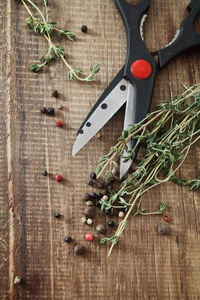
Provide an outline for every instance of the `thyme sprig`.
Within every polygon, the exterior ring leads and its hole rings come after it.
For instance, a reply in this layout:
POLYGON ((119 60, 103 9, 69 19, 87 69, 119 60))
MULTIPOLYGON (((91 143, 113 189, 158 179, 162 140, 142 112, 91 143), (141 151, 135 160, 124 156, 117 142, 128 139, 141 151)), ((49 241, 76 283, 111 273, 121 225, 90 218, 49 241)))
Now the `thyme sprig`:
POLYGON ((52 34, 57 32, 58 42, 61 42, 62 37, 66 37, 69 41, 73 42, 75 39, 75 34, 69 30, 56 28, 57 22, 49 22, 48 10, 49 0, 43 0, 42 3, 45 9, 45 13, 43 13, 41 9, 31 0, 21 0, 22 3, 30 16, 26 19, 26 23, 29 29, 34 31, 37 34, 41 34, 48 41, 49 47, 47 53, 40 57, 40 63, 31 64, 29 68, 34 72, 39 72, 45 65, 49 65, 53 61, 58 58, 60 58, 68 69, 69 71, 67 76, 70 81, 76 79, 80 81, 88 81, 86 82, 94 81, 95 75, 99 72, 100 68, 100 64, 91 65, 89 69, 89 73, 87 76, 83 76, 83 71, 79 68, 74 68, 68 63, 64 49, 59 45, 52 41, 52 34), (35 13, 32 12, 33 9, 35 13))
MULTIPOLYGON (((110 242, 111 246, 108 256, 110 255, 114 246, 119 239, 126 226, 129 215, 149 215, 162 214, 166 208, 166 203, 161 204, 159 210, 155 212, 146 212, 146 209, 141 207, 142 199, 143 195, 152 188, 170 180, 177 181, 181 184, 192 184, 191 189, 200 189, 200 177, 194 180, 177 180, 175 176, 176 171, 180 168, 187 156, 192 145, 200 139, 200 84, 187 88, 184 93, 177 96, 171 96, 171 99, 160 104, 156 108, 156 110, 148 114, 144 120, 137 124, 132 124, 129 129, 123 131, 116 145, 110 148, 109 153, 100 157, 96 171, 98 179, 104 172, 107 181, 112 174, 112 168, 118 157, 122 157, 127 144, 132 137, 138 140, 137 144, 142 143, 145 149, 145 153, 143 157, 139 162, 135 169, 121 184, 118 192, 110 191, 109 200, 100 199, 101 209, 106 211, 115 208, 125 209, 126 213, 125 217, 120 223, 114 235, 107 238, 102 239, 101 243, 110 242)), ((127 156, 123 158, 126 161, 135 156, 136 146, 133 150, 129 151, 127 156)))

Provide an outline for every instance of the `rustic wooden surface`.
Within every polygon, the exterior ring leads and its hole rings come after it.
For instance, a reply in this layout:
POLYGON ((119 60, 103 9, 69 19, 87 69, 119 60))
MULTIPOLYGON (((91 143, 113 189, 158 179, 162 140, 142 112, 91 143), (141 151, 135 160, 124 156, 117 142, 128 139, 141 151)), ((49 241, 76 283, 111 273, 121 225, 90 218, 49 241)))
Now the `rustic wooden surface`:
MULTIPOLYGON (((68 28, 76 33, 77 39, 76 43, 65 42, 64 47, 70 55, 69 60, 75 66, 79 66, 87 70, 91 62, 101 64, 101 71, 96 82, 91 84, 83 84, 67 81, 65 67, 59 61, 40 74, 33 74, 28 69, 28 64, 37 62, 39 55, 44 54, 47 44, 43 39, 29 32, 24 21, 27 15, 20 1, 0 0, 0 41, 1 75, 0 88, 1 93, 0 144, 0 299, 21 300, 108 299, 182 299, 200 299, 200 249, 199 240, 200 210, 199 193, 189 192, 187 188, 181 188, 172 184, 163 185, 146 196, 145 204, 152 209, 156 209, 163 200, 168 204, 167 214, 171 217, 171 233, 170 237, 158 236, 156 228, 163 220, 163 216, 141 217, 130 221, 120 242, 115 248, 111 257, 107 258, 108 246, 99 247, 98 240, 88 245, 84 240, 84 233, 95 230, 80 223, 84 207, 81 196, 84 191, 89 190, 85 183, 89 173, 94 169, 99 155, 105 153, 118 137, 122 128, 123 109, 101 130, 101 139, 91 141, 75 158, 71 157, 72 147, 79 125, 98 97, 123 64, 126 56, 126 38, 123 25, 113 0, 59 0, 50 2, 52 20, 59 20, 59 25, 68 28), (77 243, 86 244, 87 250, 86 256, 78 257, 73 254, 73 245, 64 243, 63 239, 69 233, 77 243), (40 105, 55 107, 59 104, 63 104, 63 110, 56 113, 56 117, 47 117, 39 114, 40 105), (62 185, 57 183, 50 177, 41 177, 41 171, 46 168, 51 174, 61 173, 65 179, 62 185), (62 129, 55 127, 55 121, 58 117, 68 123, 66 128, 62 129), (53 89, 57 89, 62 94, 58 100, 50 96, 53 89), (13 286, 15 275, 22 276, 22 285, 13 286), (82 24, 88 24, 89 33, 85 35, 79 31, 82 24), (54 211, 58 211, 63 215, 60 220, 52 218, 54 211)), ((155 50, 170 41, 186 13, 185 8, 188 0, 152 0, 149 14, 144 26, 145 40, 150 50, 155 50)), ((200 80, 199 64, 200 58, 199 49, 182 54, 165 68, 157 78, 153 100, 153 105, 169 97, 168 82, 171 82, 174 94, 183 91, 182 84, 191 85, 200 80)), ((192 177, 199 174, 200 160, 199 144, 192 148, 187 160, 181 170, 179 175, 192 177)), ((95 225, 109 219, 98 214, 95 219, 95 225)))

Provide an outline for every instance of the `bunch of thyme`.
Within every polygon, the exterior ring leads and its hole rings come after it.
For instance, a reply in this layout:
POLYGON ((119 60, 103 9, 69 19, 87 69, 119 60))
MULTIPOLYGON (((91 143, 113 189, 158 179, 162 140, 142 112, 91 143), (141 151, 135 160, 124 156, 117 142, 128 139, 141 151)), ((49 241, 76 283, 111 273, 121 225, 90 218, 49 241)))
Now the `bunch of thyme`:
POLYGON ((84 77, 83 72, 80 68, 72 68, 66 59, 66 56, 64 50, 60 45, 56 44, 52 41, 52 33, 57 33, 58 41, 61 42, 62 36, 65 36, 68 40, 73 42, 75 39, 75 35, 71 31, 64 29, 58 29, 56 26, 58 22, 49 22, 48 9, 48 0, 43 0, 42 3, 45 9, 45 13, 43 13, 39 7, 31 0, 20 0, 24 6, 30 16, 26 20, 27 26, 37 34, 41 34, 48 41, 49 47, 47 53, 40 57, 40 62, 42 63, 34 64, 30 65, 30 70, 34 72, 39 72, 45 65, 49 65, 51 62, 57 58, 60 58, 69 70, 68 75, 68 79, 71 80, 78 79, 76 80, 91 82, 89 81, 94 81, 94 75, 99 72, 100 66, 99 64, 91 65, 90 67, 88 76, 84 77), (32 13, 32 9, 33 9, 37 14, 32 13))
POLYGON ((166 101, 158 105, 155 111, 148 114, 140 123, 131 125, 129 129, 123 132, 116 145, 110 149, 109 153, 100 157, 96 171, 98 179, 105 172, 105 180, 109 180, 109 178, 112 174, 112 169, 116 162, 117 158, 122 156, 128 142, 133 137, 138 140, 135 148, 129 152, 127 156, 122 158, 126 161, 134 157, 137 145, 141 143, 144 147, 145 153, 143 157, 139 162, 136 167, 121 184, 118 192, 110 191, 108 200, 100 199, 101 209, 105 211, 112 209, 122 209, 126 211, 126 215, 119 225, 114 235, 101 240, 102 244, 108 241, 112 243, 108 255, 110 255, 114 245, 118 242, 119 238, 126 226, 129 215, 139 215, 162 214, 166 207, 166 203, 161 204, 160 209, 156 212, 148 212, 143 208, 141 208, 142 196, 149 190, 162 183, 172 180, 181 185, 193 183, 191 189, 196 189, 200 188, 200 177, 194 180, 176 179, 175 174, 177 170, 181 167, 192 145, 200 139, 200 84, 186 89, 183 94, 176 96, 171 95, 170 101, 166 101))

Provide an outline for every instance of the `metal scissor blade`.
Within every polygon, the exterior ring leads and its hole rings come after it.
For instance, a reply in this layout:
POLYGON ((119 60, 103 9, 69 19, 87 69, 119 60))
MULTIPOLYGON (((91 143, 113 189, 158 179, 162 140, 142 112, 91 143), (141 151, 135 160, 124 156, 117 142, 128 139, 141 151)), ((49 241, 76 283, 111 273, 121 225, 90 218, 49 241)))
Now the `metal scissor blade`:
MULTIPOLYGON (((135 123, 134 110, 135 102, 134 104, 135 98, 135 93, 133 85, 130 82, 128 86, 128 91, 126 107, 124 122, 124 130, 127 130, 131 124, 135 123)), ((123 157, 129 156, 128 155, 128 151, 131 150, 132 146, 132 141, 130 140, 127 144, 127 149, 125 150, 124 151, 122 156, 120 160, 120 179, 124 176, 130 167, 132 163, 132 159, 130 159, 126 162, 125 163, 123 157)))
POLYGON ((123 67, 99 99, 90 112, 80 128, 75 143, 73 147, 72 155, 74 155, 94 136, 108 121, 120 108, 127 100, 127 92, 128 80, 122 79, 123 75, 124 68, 123 67))

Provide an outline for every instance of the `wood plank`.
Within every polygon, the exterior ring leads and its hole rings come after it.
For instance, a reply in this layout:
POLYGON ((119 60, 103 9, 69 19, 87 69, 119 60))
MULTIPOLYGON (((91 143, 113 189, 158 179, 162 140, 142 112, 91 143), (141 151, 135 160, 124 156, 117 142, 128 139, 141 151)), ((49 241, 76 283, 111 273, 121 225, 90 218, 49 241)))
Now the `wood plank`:
MULTIPOLYGON (((108 221, 109 218, 97 213, 93 227, 89 228, 79 222, 85 208, 80 196, 84 191, 90 190, 85 183, 89 173, 94 170, 98 157, 109 149, 121 132, 123 121, 123 109, 101 130, 101 138, 92 140, 75 158, 71 158, 71 152, 78 127, 93 104, 123 64, 126 56, 126 37, 122 22, 113 0, 95 1, 67 0, 50 1, 50 16, 52 20, 59 20, 59 26, 68 28, 77 34, 77 41, 64 43, 70 62, 76 67, 81 67, 86 71, 91 63, 101 63, 101 69, 97 82, 85 85, 75 81, 69 82, 66 77, 67 71, 61 62, 57 62, 40 74, 31 73, 28 69, 28 64, 37 62, 39 56, 45 53, 47 46, 46 41, 28 31, 24 21, 27 15, 22 5, 18 1, 0 0, 2 8, 7 4, 7 19, 1 9, 3 29, 8 23, 6 39, 9 51, 5 57, 6 47, 2 46, 1 53, 10 63, 9 77, 5 77, 5 63, 2 69, 1 91, 3 95, 1 108, 3 119, 0 129, 3 143, 0 152, 2 200, 0 213, 4 216, 1 222, 1 237, 0 241, 2 270, 0 280, 0 298, 5 299, 13 291, 16 299, 36 300, 95 299, 99 300, 107 298, 116 299, 200 299, 199 240, 199 194, 190 192, 185 188, 177 187, 170 183, 156 189, 145 196, 144 203, 154 211, 164 199, 168 205, 168 212, 171 217, 171 235, 167 237, 157 235, 156 228, 163 220, 163 216, 153 217, 139 217, 129 221, 128 226, 110 258, 107 258, 108 246, 99 247, 98 237, 94 243, 88 244, 84 241, 84 234, 89 230, 93 232, 96 224, 108 221), (40 105, 57 107, 61 103, 64 108, 53 117, 42 116, 39 112, 40 105), (74 243, 84 243, 88 249, 85 256, 79 258, 73 254, 74 243), (55 127, 56 118, 65 120, 67 127, 62 129, 55 127), (76 240, 71 246, 62 241, 68 233, 76 240), (13 286, 14 275, 20 275, 24 281, 21 285, 13 286), (62 184, 55 183, 54 177, 56 173, 61 173, 65 179, 62 184), (80 28, 83 23, 89 27, 88 35, 81 33, 80 28), (61 95, 58 99, 52 98, 51 93, 53 89, 57 89, 61 95), (58 211, 63 215, 60 220, 53 218, 54 211, 58 211), (41 171, 46 168, 52 176, 42 177, 41 171), (12 205, 9 209, 6 195, 12 205), (4 182, 10 174, 8 185, 4 182)), ((171 40, 186 12, 186 0, 153 0, 144 29, 145 40, 150 50, 154 50, 164 45, 171 40)), ((175 94, 183 91, 182 84, 190 85, 200 80, 199 63, 199 51, 190 51, 179 56, 164 69, 157 77, 152 106, 169 97, 168 80, 171 84, 175 94)), ((181 170, 179 175, 192 177, 198 174, 200 163, 200 154, 199 145, 195 145, 191 151, 187 160, 181 170)), ((2 45, 5 41, 5 35, 0 34, 2 45)))

